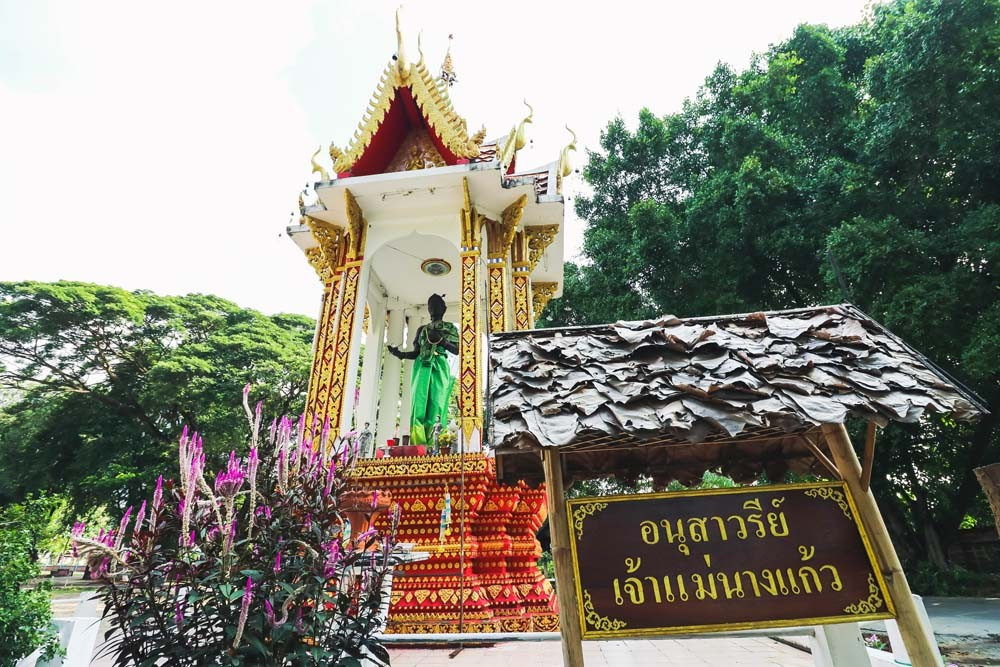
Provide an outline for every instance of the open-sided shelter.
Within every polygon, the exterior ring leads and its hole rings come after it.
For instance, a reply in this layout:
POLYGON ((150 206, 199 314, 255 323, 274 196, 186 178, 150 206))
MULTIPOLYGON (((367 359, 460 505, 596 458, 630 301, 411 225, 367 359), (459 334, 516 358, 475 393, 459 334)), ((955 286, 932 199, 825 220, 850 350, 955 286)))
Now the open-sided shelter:
POLYGON ((501 480, 546 479, 549 491, 549 507, 567 665, 582 664, 571 570, 563 492, 564 481, 610 476, 629 478, 650 474, 658 487, 676 479, 686 484, 699 480, 705 470, 717 469, 743 483, 765 474, 769 480, 780 480, 788 470, 845 480, 858 508, 894 601, 907 648, 916 665, 932 664, 931 650, 900 565, 868 485, 874 452, 876 426, 893 421, 916 422, 929 413, 947 414, 957 420, 971 420, 986 412, 978 398, 885 328, 849 304, 773 312, 684 319, 668 316, 656 320, 496 334, 491 337, 489 403, 491 439, 501 480), (848 416, 869 420, 862 468, 843 425, 848 416))

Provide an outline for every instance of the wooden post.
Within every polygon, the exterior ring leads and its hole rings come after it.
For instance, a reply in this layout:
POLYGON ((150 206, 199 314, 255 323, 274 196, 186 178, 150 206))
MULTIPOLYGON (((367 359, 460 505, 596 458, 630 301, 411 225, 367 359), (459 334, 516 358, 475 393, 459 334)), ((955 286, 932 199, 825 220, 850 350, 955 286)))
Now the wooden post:
POLYGON ((843 479, 847 484, 873 547, 896 610, 897 620, 904 643, 914 667, 940 667, 932 642, 933 632, 925 623, 917 608, 897 555, 871 490, 862 490, 861 482, 862 468, 843 424, 824 424, 822 428, 825 438, 843 479))
POLYGON ((582 635, 570 544, 569 526, 565 499, 561 461, 558 449, 551 447, 542 449, 543 465, 547 489, 547 503, 552 553, 555 571, 564 667, 583 667, 582 635))
POLYGON ((997 531, 1000 535, 1000 463, 995 463, 974 469, 974 472, 984 491, 990 504, 994 517, 997 531))

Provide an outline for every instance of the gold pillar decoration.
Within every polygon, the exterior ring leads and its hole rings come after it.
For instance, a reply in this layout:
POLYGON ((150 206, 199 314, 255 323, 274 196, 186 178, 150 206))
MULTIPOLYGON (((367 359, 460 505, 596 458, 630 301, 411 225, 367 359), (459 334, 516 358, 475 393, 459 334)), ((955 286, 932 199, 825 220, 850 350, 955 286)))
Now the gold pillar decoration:
POLYGON ((324 287, 320 317, 317 326, 306 406, 306 413, 311 427, 313 420, 325 421, 326 414, 323 410, 327 401, 333 352, 333 342, 336 329, 336 318, 339 302, 339 289, 344 251, 344 233, 340 228, 321 221, 306 218, 306 223, 319 246, 306 250, 307 258, 321 279, 324 287))
POLYGON ((464 204, 461 214, 461 285, 459 362, 459 391, 458 402, 460 423, 467 443, 475 429, 482 430, 483 399, 481 388, 480 366, 481 352, 481 333, 479 305, 480 301, 480 257, 482 217, 471 204, 467 179, 463 178, 464 204))
POLYGON ((558 283, 554 282, 531 282, 533 321, 537 322, 540 318, 542 312, 549 301, 554 295, 558 287, 558 283))
POLYGON ((533 326, 531 305, 532 301, 531 290, 528 239, 526 231, 522 230, 516 232, 511 248, 513 313, 514 329, 519 331, 529 329, 533 326))
POLYGON ((504 210, 499 221, 486 220, 488 236, 487 241, 488 257, 487 261, 488 303, 488 321, 490 333, 507 330, 506 304, 507 300, 507 268, 510 249, 527 201, 527 195, 522 195, 504 210))
POLYGON ((555 239, 559 229, 559 225, 553 223, 552 225, 530 226, 525 227, 529 252, 529 261, 530 265, 529 272, 534 270, 543 255, 545 250, 555 239))
POLYGON ((342 276, 341 302, 332 352, 332 365, 329 384, 329 393, 323 413, 330 418, 332 435, 339 435, 340 424, 347 379, 347 371, 354 335, 353 325, 357 306, 357 302, 367 225, 360 207, 351 192, 345 188, 345 208, 348 224, 346 235, 346 260, 343 265, 342 276))

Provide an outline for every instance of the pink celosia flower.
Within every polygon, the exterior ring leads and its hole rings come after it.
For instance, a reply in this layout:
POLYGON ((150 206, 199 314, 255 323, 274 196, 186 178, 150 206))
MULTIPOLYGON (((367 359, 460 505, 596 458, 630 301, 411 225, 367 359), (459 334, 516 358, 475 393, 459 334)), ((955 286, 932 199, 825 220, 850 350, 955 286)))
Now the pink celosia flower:
POLYGON ((215 480, 215 492, 226 499, 230 499, 236 496, 245 481, 246 475, 236 458, 235 451, 231 451, 228 467, 217 474, 215 480))
POLYGON ((143 521, 145 517, 146 510, 147 504, 145 499, 141 504, 138 512, 136 518, 133 530, 133 535, 137 535, 141 530, 143 521))
POLYGON ((244 593, 241 605, 241 610, 236 633, 232 647, 235 649, 239 646, 246 623, 250 605, 252 598, 253 583, 252 578, 248 576, 246 581, 244 593))

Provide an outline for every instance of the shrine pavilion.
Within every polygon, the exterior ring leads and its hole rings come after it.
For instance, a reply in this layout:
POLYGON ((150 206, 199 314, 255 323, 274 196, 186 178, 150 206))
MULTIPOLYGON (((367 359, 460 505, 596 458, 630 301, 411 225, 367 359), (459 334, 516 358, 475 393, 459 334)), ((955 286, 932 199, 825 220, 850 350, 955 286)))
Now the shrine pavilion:
POLYGON ((456 78, 450 47, 438 74, 430 71, 418 40, 417 59, 409 58, 397 18, 397 44, 353 137, 347 146, 330 145, 331 172, 313 156, 313 170, 321 179, 300 198, 300 220, 286 230, 324 284, 305 414, 313 424, 329 423, 333 433, 361 432, 373 445, 355 471, 360 487, 391 492, 403 511, 398 538, 432 555, 426 561, 405 566, 394 582, 388 632, 438 632, 551 631, 559 627, 554 592, 536 564, 541 551, 535 535, 547 515, 544 486, 498 485, 494 460, 483 445, 483 410, 486 381, 485 342, 488 333, 531 329, 550 298, 561 296, 563 274, 564 216, 563 179, 571 172, 567 154, 576 147, 572 142, 551 163, 522 171, 517 154, 527 143, 526 126, 534 121, 531 109, 498 138, 488 139, 485 128, 472 133, 453 107, 448 93, 456 78), (409 446, 412 360, 398 360, 388 348, 414 348, 417 331, 431 320, 426 301, 431 294, 443 295, 448 310, 443 318, 458 327, 458 355, 452 355, 457 411, 452 428, 458 438, 456 454, 434 454, 409 446))

